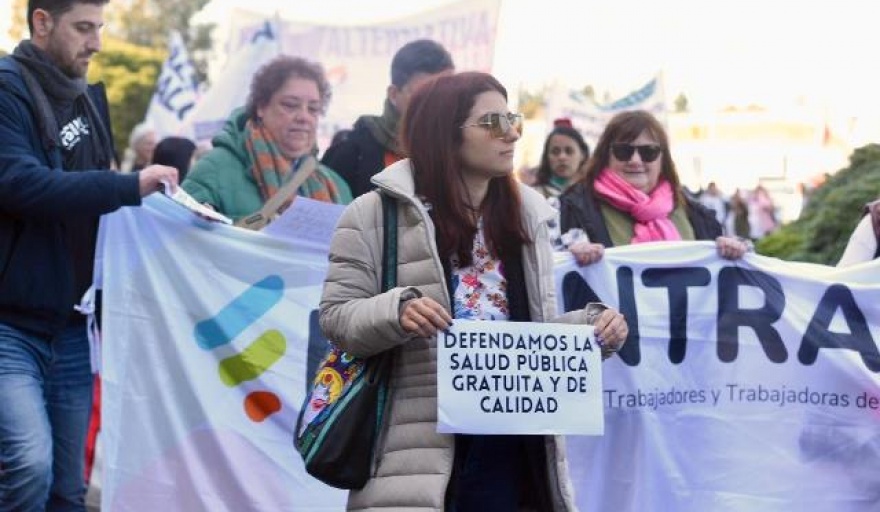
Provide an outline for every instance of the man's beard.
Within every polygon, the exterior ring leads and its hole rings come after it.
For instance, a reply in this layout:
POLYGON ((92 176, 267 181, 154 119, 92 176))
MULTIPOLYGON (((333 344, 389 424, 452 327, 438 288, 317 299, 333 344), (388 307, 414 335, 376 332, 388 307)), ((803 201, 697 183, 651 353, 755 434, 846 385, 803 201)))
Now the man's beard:
POLYGON ((63 47, 59 47, 55 41, 51 39, 47 48, 47 52, 54 63, 65 75, 72 79, 79 79, 85 77, 88 69, 87 65, 81 69, 77 66, 77 60, 82 57, 91 56, 91 53, 83 54, 78 54, 68 61, 67 55, 64 51, 63 47))

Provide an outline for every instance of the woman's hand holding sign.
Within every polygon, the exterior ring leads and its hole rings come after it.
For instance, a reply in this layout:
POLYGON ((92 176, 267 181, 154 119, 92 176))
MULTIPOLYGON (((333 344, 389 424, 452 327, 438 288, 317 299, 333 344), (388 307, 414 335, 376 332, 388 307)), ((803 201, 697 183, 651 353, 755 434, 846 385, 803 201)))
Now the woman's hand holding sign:
POLYGON ((406 333, 416 334, 421 337, 432 337, 436 335, 439 330, 447 329, 452 323, 452 319, 449 313, 444 307, 434 300, 428 297, 419 297, 407 301, 403 304, 400 316, 400 325, 406 333))
POLYGON ((601 347, 603 359, 606 359, 615 353, 619 351, 625 342, 628 335, 628 326, 623 315, 614 309, 607 309, 600 313, 595 322, 595 328, 594 332, 601 347))

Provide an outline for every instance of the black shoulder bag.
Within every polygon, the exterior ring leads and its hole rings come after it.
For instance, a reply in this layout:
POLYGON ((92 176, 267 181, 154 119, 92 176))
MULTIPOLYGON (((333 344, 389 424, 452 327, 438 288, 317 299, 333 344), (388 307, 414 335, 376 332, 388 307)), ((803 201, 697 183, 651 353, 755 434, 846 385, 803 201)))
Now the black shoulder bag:
MULTIPOLYGON (((304 461, 306 470, 310 475, 331 486, 343 489, 361 489, 370 478, 376 443, 382 424, 387 401, 392 354, 390 349, 366 359, 354 358, 332 344, 329 352, 317 369, 312 386, 301 409, 294 435, 294 444, 304 461)), ((382 199, 384 226, 382 266, 382 292, 397 286, 397 205, 395 199, 379 192, 382 199)))

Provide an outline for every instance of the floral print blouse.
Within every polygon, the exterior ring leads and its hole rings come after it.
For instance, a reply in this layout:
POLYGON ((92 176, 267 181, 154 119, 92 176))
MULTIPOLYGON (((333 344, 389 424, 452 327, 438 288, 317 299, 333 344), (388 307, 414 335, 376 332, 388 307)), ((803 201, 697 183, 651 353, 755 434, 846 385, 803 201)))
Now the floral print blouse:
POLYGON ((492 259, 484 238, 482 218, 480 219, 473 246, 473 263, 470 267, 460 268, 456 258, 452 258, 452 278, 454 318, 476 320, 509 320, 509 310, 507 296, 507 283, 500 259, 492 259))

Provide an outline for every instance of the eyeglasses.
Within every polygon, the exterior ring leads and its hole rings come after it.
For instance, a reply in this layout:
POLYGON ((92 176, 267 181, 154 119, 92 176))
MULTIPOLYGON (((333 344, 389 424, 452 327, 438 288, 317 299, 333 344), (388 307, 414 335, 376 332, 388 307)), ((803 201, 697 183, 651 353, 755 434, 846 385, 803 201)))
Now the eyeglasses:
POLYGON ((618 160, 624 162, 630 161, 636 151, 637 151, 642 162, 649 163, 655 161, 662 153, 662 148, 658 145, 654 144, 636 145, 628 143, 613 143, 611 146, 611 154, 618 160))
POLYGON ((523 125, 523 115, 514 113, 500 114, 502 113, 490 113, 483 116, 480 121, 470 124, 462 125, 461 128, 478 126, 483 127, 488 127, 490 135, 494 138, 501 139, 505 138, 512 128, 516 131, 518 135, 522 135, 523 125))

